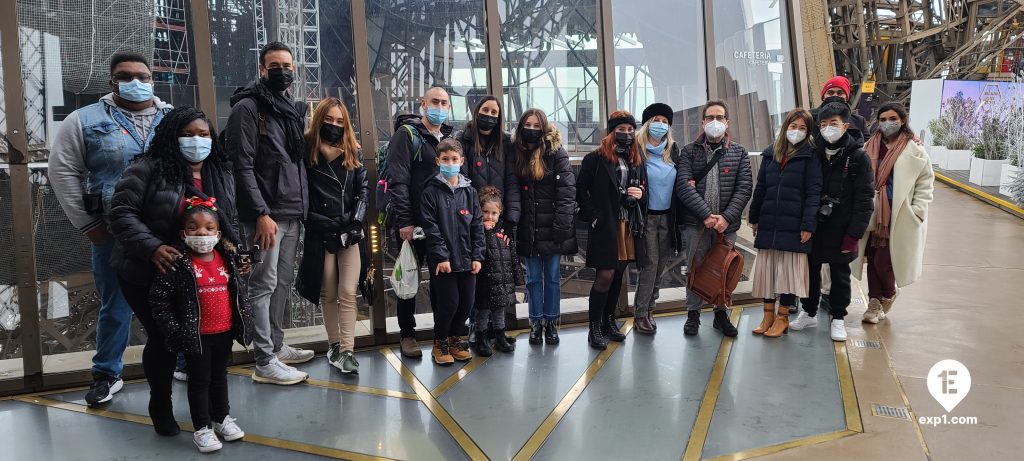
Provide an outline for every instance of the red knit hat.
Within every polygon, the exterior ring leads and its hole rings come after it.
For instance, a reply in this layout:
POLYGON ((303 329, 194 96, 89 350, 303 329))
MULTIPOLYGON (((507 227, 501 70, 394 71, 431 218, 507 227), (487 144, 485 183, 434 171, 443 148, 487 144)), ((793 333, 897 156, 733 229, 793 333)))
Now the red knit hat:
POLYGON ((824 99, 826 92, 830 89, 835 88, 839 88, 843 89, 848 98, 851 96, 851 85, 848 79, 842 76, 835 76, 827 81, 824 85, 821 91, 821 98, 824 99))

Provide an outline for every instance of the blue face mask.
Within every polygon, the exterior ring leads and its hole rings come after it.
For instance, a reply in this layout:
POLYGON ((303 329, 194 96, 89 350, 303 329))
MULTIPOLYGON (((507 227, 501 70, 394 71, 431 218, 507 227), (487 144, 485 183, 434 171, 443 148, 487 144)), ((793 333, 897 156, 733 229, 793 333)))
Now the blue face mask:
POLYGON ((195 136, 191 137, 177 137, 183 157, 190 163, 198 163, 204 161, 209 155, 212 149, 212 138, 206 137, 195 136))
POLYGON ((665 123, 659 122, 652 122, 649 126, 648 131, 651 136, 655 139, 660 140, 668 133, 669 129, 669 125, 665 123))
POLYGON ((460 174, 460 165, 454 164, 440 164, 439 169, 442 176, 446 179, 450 179, 460 174))
POLYGON ((428 107, 425 112, 427 118, 429 122, 435 126, 439 126, 446 122, 448 118, 448 110, 437 107, 428 107))
POLYGON ((138 79, 134 79, 130 82, 118 82, 118 95, 123 99, 132 102, 146 102, 153 98, 153 84, 140 82, 138 79))

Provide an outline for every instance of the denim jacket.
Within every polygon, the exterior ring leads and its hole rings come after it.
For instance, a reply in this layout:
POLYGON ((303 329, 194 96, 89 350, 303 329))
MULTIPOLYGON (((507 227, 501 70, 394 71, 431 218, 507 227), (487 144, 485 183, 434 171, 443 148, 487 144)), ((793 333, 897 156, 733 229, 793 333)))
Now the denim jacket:
POLYGON ((145 151, 152 140, 157 126, 165 114, 173 108, 154 97, 156 113, 145 139, 140 135, 132 122, 114 103, 112 94, 108 94, 98 102, 76 110, 63 121, 53 142, 49 158, 49 181, 69 220, 82 232, 86 232, 104 223, 105 214, 109 212, 114 187, 131 160, 145 151), (88 213, 84 199, 86 194, 101 194, 104 216, 88 213))

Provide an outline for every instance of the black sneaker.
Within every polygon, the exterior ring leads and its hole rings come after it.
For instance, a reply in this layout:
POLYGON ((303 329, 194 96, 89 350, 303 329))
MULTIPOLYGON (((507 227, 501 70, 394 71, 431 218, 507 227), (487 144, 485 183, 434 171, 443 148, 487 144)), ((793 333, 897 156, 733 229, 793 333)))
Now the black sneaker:
POLYGON ((687 319, 684 325, 683 331, 686 336, 694 336, 698 334, 700 323, 700 311, 688 311, 687 315, 687 319))
POLYGON ((93 377, 94 381, 85 397, 86 402, 91 406, 97 406, 110 401, 113 395, 120 391, 123 387, 123 381, 119 378, 100 373, 93 372, 93 377))
POLYGON ((738 333, 737 330, 730 320, 727 311, 723 310, 717 310, 714 314, 713 328, 722 331, 723 335, 729 337, 736 337, 738 333))

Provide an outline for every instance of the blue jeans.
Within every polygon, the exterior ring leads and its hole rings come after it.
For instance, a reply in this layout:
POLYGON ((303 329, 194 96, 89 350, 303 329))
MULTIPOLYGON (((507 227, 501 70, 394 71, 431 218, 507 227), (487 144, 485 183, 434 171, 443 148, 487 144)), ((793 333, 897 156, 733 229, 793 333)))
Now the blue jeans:
POLYGON ((96 350, 93 359, 92 371, 115 377, 120 376, 123 368, 122 356, 128 344, 131 330, 132 310, 122 294, 116 271, 111 262, 114 243, 112 241, 101 245, 92 244, 92 269, 95 285, 100 298, 100 306, 96 330, 96 350))
POLYGON ((545 319, 554 320, 560 318, 560 255, 555 253, 550 255, 532 256, 526 258, 527 295, 529 308, 529 318, 533 320, 545 319))

